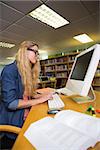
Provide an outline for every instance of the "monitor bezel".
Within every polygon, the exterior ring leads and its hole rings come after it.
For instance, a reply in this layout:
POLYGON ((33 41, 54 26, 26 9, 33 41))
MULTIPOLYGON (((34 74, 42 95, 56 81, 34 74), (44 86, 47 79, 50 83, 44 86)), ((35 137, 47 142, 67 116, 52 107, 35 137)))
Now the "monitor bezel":
POLYGON ((66 86, 67 88, 78 94, 83 96, 87 96, 88 93, 91 86, 92 81, 96 71, 100 58, 100 44, 97 44, 87 49, 76 56, 75 60, 70 73, 68 79, 66 86), (75 66, 78 58, 81 56, 82 56, 91 51, 91 50, 95 50, 94 51, 91 58, 88 69, 87 70, 86 74, 83 81, 81 80, 79 80, 71 79, 71 76, 75 66))

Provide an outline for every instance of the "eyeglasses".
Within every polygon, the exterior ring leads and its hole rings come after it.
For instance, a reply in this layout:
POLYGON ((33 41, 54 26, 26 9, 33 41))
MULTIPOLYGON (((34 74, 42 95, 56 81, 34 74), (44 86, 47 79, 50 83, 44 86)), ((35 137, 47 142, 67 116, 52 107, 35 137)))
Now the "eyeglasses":
POLYGON ((28 51, 32 51, 36 54, 34 55, 39 55, 39 52, 36 50, 29 48, 27 48, 28 51))

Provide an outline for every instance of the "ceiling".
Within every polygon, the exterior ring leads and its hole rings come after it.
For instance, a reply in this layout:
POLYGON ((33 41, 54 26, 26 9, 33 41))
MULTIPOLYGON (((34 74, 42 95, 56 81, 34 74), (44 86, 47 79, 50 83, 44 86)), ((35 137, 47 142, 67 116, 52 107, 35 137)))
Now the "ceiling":
POLYGON ((71 1, 63 0, 14 0, 10 1, 6 0, 1 0, 0 5, 0 41, 3 41, 13 43, 16 45, 15 47, 10 49, 6 48, 0 48, 0 62, 2 61, 7 62, 6 57, 9 57, 14 56, 18 49, 19 44, 23 41, 26 40, 32 40, 37 43, 38 43, 41 51, 47 51, 49 55, 53 53, 56 53, 62 51, 62 52, 66 50, 66 51, 75 47, 82 45, 82 44, 74 39, 73 40, 73 36, 84 33, 88 34, 94 41, 95 42, 99 42, 100 40, 100 9, 100 1, 86 0, 69 0, 71 1), (53 29, 53 28, 37 20, 32 18, 28 15, 29 13, 30 12, 38 7, 44 3, 49 7, 54 10, 69 21, 70 22, 69 24, 57 29, 53 29))

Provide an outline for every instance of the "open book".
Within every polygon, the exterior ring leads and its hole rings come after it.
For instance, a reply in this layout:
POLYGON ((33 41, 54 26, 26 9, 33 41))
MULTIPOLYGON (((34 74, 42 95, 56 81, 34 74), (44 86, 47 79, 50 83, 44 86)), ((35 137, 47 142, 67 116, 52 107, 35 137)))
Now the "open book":
POLYGON ((24 135, 34 147, 38 150, 85 150, 90 147, 94 147, 96 143, 100 141, 100 119, 85 114, 70 110, 64 110, 62 111, 57 113, 54 118, 50 117, 46 117, 36 122, 31 124, 27 130, 24 135))

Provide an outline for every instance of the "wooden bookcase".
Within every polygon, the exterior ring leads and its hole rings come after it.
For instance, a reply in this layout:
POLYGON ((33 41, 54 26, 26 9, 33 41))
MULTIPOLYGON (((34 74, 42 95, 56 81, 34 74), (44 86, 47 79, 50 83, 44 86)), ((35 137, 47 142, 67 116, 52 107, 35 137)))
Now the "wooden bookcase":
POLYGON ((76 55, 80 53, 71 53, 64 56, 61 56, 57 57, 44 60, 42 60, 40 61, 41 67, 41 75, 51 77, 55 77, 57 81, 56 87, 59 88, 64 87, 68 78, 70 71, 74 61, 76 55))
MULTIPOLYGON (((40 61, 41 67, 41 75, 51 77, 55 77, 57 82, 56 83, 56 88, 60 88, 65 86, 70 72, 74 61, 76 55, 80 53, 71 53, 64 56, 61 56, 53 58, 45 59, 47 60, 42 60, 40 61)), ((92 84, 94 90, 96 90, 100 91, 100 61, 94 78, 92 84)))

